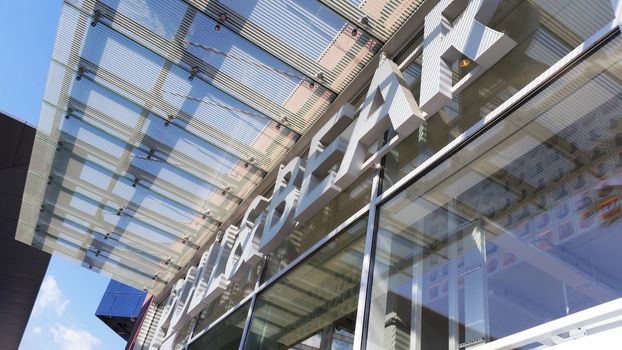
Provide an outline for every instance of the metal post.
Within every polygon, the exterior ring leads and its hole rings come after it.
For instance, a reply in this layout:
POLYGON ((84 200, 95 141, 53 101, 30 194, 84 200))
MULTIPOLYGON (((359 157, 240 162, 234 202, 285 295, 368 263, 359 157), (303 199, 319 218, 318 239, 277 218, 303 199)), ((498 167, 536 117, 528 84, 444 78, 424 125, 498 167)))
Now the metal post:
POLYGON ((321 341, 320 345, 319 350, 328 350, 332 349, 333 337, 334 337, 335 329, 334 325, 330 325, 326 327, 325 327, 321 333, 321 341))
MULTIPOLYGON (((387 306, 388 302, 387 298, 379 298, 390 290, 390 279, 374 279, 373 286, 369 298, 374 298, 373 308, 370 307, 369 314, 366 320, 367 324, 376 325, 374 328, 368 330, 365 335, 367 339, 372 339, 378 342, 388 336, 387 333, 387 306)), ((390 251, 391 245, 391 241, 390 237, 375 237, 375 251, 390 251)), ((384 343, 374 344, 369 343, 370 347, 384 345, 386 341, 384 343)))
POLYGON ((187 334, 184 340, 184 344, 183 348, 184 350, 188 350, 189 342, 194 332, 196 326, 198 322, 197 323, 197 318, 195 318, 190 321, 191 323, 187 334))
POLYGON ((422 332, 422 326, 423 292, 422 290, 423 286, 423 273, 424 255, 422 250, 421 254, 416 254, 413 260, 411 292, 411 316, 410 339, 410 350, 421 350, 422 332))
MULTIPOLYGON (((243 332, 241 337, 240 344, 238 350, 243 350, 246 345, 247 340, 250 329, 251 322, 258 295, 258 293, 254 293, 250 302, 249 308, 245 322, 243 332)), ((262 267, 260 273, 258 273, 257 279, 253 291, 257 290, 260 284, 264 274, 267 267, 267 263, 268 257, 266 256, 263 261, 262 267)))
POLYGON ((470 235, 465 235, 463 239, 464 265, 465 271, 463 275, 464 280, 465 310, 465 342, 464 347, 466 348, 485 341, 489 333, 488 316, 488 304, 486 258, 486 240, 485 233, 482 229, 480 220, 476 220, 473 227, 470 235))
POLYGON ((457 268, 458 246, 460 239, 456 231, 458 227, 456 219, 457 215, 454 214, 455 206, 455 200, 448 202, 448 216, 447 235, 454 235, 454 237, 448 237, 449 244, 448 249, 448 299, 448 350, 459 350, 459 301, 458 278, 457 268))
POLYGON ((357 313, 355 325, 355 330, 353 342, 353 349, 366 349, 366 343, 367 331, 370 309, 369 311, 372 288, 373 270, 377 230, 377 222, 379 211, 378 200, 377 200, 381 185, 382 170, 380 168, 373 178, 367 228, 366 235, 364 257, 362 267, 359 295, 357 306, 357 313))

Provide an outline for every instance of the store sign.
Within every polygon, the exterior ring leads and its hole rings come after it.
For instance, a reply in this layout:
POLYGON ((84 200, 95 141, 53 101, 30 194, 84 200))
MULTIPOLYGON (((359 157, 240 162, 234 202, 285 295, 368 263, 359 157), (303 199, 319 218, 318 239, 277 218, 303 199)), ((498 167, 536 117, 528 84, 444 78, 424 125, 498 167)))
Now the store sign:
MULTIPOLYGON (((174 341, 170 340, 182 327, 225 291, 231 283, 243 277, 294 230, 295 222, 305 222, 326 205, 368 169, 379 162, 381 157, 398 143, 416 130, 431 115, 443 108, 453 95, 451 64, 461 57, 466 56, 484 70, 508 53, 515 44, 509 37, 486 26, 501 0, 442 0, 425 18, 424 43, 420 100, 418 104, 405 82, 401 72, 395 63, 383 57, 371 83, 365 100, 358 112, 351 104, 345 104, 312 138, 308 158, 297 157, 280 167, 271 199, 258 196, 250 203, 239 227, 233 226, 227 228, 220 242, 215 242, 202 257, 198 266, 190 269, 185 279, 177 282, 171 292, 158 324, 158 334, 151 348, 168 348, 174 341), (397 135, 370 157, 367 151, 391 126, 397 135), (358 115, 351 135, 344 135, 344 131, 358 115), (452 24, 447 19, 448 15, 458 19, 452 24)), ((455 85, 468 85, 472 77, 468 76, 455 85)))

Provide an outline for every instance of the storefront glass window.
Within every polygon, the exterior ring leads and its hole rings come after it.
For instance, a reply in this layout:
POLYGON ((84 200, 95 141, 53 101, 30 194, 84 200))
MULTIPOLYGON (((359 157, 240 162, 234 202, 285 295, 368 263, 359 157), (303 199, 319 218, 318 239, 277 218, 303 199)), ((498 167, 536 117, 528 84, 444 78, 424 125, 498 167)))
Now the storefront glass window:
MULTIPOLYGON (((370 170, 310 219, 303 223, 299 224, 283 243, 268 255, 267 262, 264 269, 262 282, 266 281, 333 230, 369 202, 370 197, 371 179, 372 170, 370 170)), ((255 287, 263 266, 261 264, 239 281, 232 283, 227 293, 222 294, 199 315, 195 332, 198 332, 206 328, 219 317, 251 293, 255 287)))
POLYGON ((225 350, 238 349, 241 339, 250 304, 248 302, 241 307, 196 340, 196 341, 189 345, 188 350, 225 350))
POLYGON ((253 313, 246 349, 284 349, 352 349, 362 263, 364 254, 365 234, 368 220, 361 220, 342 233, 258 296, 255 309, 253 313))
MULTIPOLYGON (((622 64, 619 53, 622 48, 622 40, 618 35, 571 68, 502 120, 381 207, 374 269, 367 349, 459 349, 481 342, 489 342, 574 313, 622 296, 622 256, 619 251, 622 241, 622 64)), ((551 339, 538 339, 530 348, 549 343, 551 339)))
POLYGON ((223 293, 217 297, 215 301, 209 304, 205 310, 200 313, 197 321, 197 325, 195 329, 195 334, 208 327, 221 316, 230 309, 239 303, 254 290, 262 266, 260 265, 249 272, 246 276, 239 281, 233 282, 228 288, 227 292, 223 293))
POLYGON ((262 281, 266 281, 329 233, 364 206, 369 203, 373 170, 370 170, 361 176, 350 186, 343 191, 325 207, 307 221, 299 224, 283 243, 268 256, 268 260, 262 281))
MULTIPOLYGON (((502 0, 489 26, 505 33, 518 44, 509 53, 461 92, 455 95, 446 107, 429 118, 423 126, 392 150, 386 158, 385 178, 383 187, 386 189, 421 164, 496 108, 600 29, 613 20, 613 14, 609 0, 584 1, 580 0, 559 1, 539 0, 502 0)), ((404 69, 404 75, 416 99, 419 100, 422 57, 420 56, 404 69)), ((471 72, 477 66, 473 61, 460 59, 453 64, 454 83, 458 82, 465 74, 471 72)))
POLYGON ((191 333, 192 331, 193 322, 186 322, 186 323, 179 331, 174 343, 173 350, 184 350, 187 343, 192 335, 191 333))

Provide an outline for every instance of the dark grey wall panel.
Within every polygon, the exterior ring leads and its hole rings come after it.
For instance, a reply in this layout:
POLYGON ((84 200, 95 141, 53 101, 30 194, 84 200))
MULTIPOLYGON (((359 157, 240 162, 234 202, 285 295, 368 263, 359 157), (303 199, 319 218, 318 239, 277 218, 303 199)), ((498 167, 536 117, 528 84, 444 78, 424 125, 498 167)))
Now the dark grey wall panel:
POLYGON ((21 340, 49 262, 50 255, 33 247, 24 244, 14 239, 21 203, 22 196, 35 133, 34 128, 0 112, 0 350, 11 349, 17 349, 21 340))

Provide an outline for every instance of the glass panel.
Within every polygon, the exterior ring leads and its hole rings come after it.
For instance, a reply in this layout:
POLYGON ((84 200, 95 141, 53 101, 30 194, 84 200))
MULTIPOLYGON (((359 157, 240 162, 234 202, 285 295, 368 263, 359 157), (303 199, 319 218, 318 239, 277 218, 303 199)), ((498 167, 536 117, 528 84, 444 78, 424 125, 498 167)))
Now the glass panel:
POLYGON ((161 36, 172 41, 178 31, 185 13, 189 9, 180 1, 167 1, 166 4, 145 0, 102 0, 101 2, 113 9, 123 14, 161 36))
POLYGON ((103 295, 101 299, 98 307, 96 311, 96 315, 111 315, 111 308, 113 307, 115 300, 116 297, 116 293, 108 293, 108 292, 103 295))
MULTIPOLYGON (((439 112, 433 115, 422 127, 392 150, 386 158, 385 178, 383 188, 388 188, 488 114, 598 30, 609 23, 613 18, 610 0, 597 0, 588 2, 577 0, 553 2, 545 0, 520 1, 516 0, 503 0, 489 26, 508 34, 517 44, 514 49, 459 94, 455 94, 453 100, 439 112)), ((403 71, 407 82, 412 84, 411 89, 417 100, 419 99, 422 57, 420 56, 403 71)), ((467 60, 461 64, 457 61, 453 66, 454 84, 477 65, 467 60)))
POLYGON ((425 0, 328 0, 336 4, 342 3, 347 1, 359 8, 362 13, 369 18, 370 25, 363 29, 371 31, 382 39, 386 41, 410 16, 425 0))
MULTIPOLYGON (((259 49, 242 37, 237 35, 228 29, 221 29, 216 36, 214 32, 205 30, 207 28, 212 28, 217 25, 216 21, 205 16, 197 16, 190 29, 187 38, 189 42, 203 46, 191 45, 187 47, 188 52, 200 58, 207 63, 278 104, 284 106, 289 97, 306 77, 285 64, 277 58, 259 49)), ((244 3, 235 2, 248 7, 248 2, 244 3)))
MULTIPOLYGON (((622 257, 619 253, 622 237, 619 233, 622 228, 622 63, 619 53, 622 48, 622 40, 619 35, 573 67, 515 111, 381 207, 373 283, 368 343, 368 348, 402 349, 409 348, 456 350, 480 342, 494 340, 588 308, 622 296, 622 257)), ((536 339, 541 346, 550 339, 536 339)))
POLYGON ((169 94, 163 96, 164 100, 179 110, 195 117, 206 125, 216 128, 220 132, 227 134, 246 144, 252 144, 269 122, 268 118, 239 101, 201 80, 187 81, 188 73, 179 67, 172 67, 163 84, 163 89, 183 94, 181 96, 169 94), (202 103, 187 99, 183 95, 202 96, 209 96, 209 100, 212 104, 202 103))
POLYGON ((139 294, 135 294, 119 293, 116 297, 115 301, 110 311, 111 314, 115 316, 120 316, 135 317, 138 316, 134 314, 134 312, 144 299, 144 295, 139 294))
MULTIPOLYGON (((322 72, 323 78, 319 81, 333 91, 340 92, 380 47, 380 42, 366 32, 352 24, 321 2, 293 0, 284 1, 260 0, 244 2, 225 0, 208 7, 217 16, 220 11, 227 14, 232 18, 223 23, 227 26, 237 27, 245 36, 255 42, 259 41, 266 50, 286 61, 306 70, 306 75, 315 79, 316 72, 322 72)), ((312 89, 316 91, 315 98, 309 100, 314 103, 318 96, 317 92, 330 96, 330 91, 312 89)), ((304 89, 298 89, 298 98, 306 98, 304 89)), ((393 17, 383 10, 383 17, 393 17)), ((408 6, 407 12, 414 10, 414 6, 408 6)), ((393 22, 394 18, 389 18, 387 22, 393 22)), ((319 101, 327 102, 323 97, 319 101)))
POLYGON ((214 49, 232 51, 227 55, 207 55, 186 42, 186 38, 199 40, 198 27, 209 22, 207 15, 183 2, 150 2, 142 0, 106 0, 95 3, 75 1, 66 3, 63 8, 26 190, 18 236, 23 241, 49 251, 60 250, 77 259, 90 268, 104 270, 139 288, 161 288, 190 257, 215 231, 216 227, 277 163, 300 135, 292 130, 295 119, 283 120, 290 110, 311 115, 321 112, 332 96, 322 97, 325 90, 312 91, 301 98, 289 100, 296 85, 279 73, 270 84, 281 86, 270 90, 254 86, 256 96, 244 83, 257 85, 261 76, 276 73, 256 65, 260 61, 279 71, 296 75, 298 71, 236 34, 228 33, 237 39, 229 44, 218 42, 214 49), (202 70, 190 79, 191 68, 199 64, 202 70), (208 71, 202 68, 210 65, 215 69, 208 71))
POLYGON ((232 282, 228 287, 226 293, 222 293, 215 301, 211 302, 205 310, 200 313, 195 330, 196 333, 210 326, 214 321, 240 302, 254 290, 262 268, 263 264, 259 264, 255 269, 251 269, 248 275, 238 281, 232 282))
POLYGON ((189 345, 188 350, 224 350, 237 349, 240 343, 245 323, 249 309, 249 303, 246 303, 226 318, 220 322, 213 328, 189 345))
POLYGON ((192 326, 194 322, 186 322, 182 328, 179 331, 174 339, 174 343, 173 350, 187 350, 186 345, 190 339, 192 335, 192 326))
MULTIPOLYGON (((104 270, 123 281, 157 294, 201 245, 209 239, 227 216, 279 162, 297 140, 376 53, 384 40, 392 35, 421 2, 412 0, 368 1, 353 4, 344 0, 317 1, 295 0, 219 1, 71 0, 63 6, 24 198, 18 238, 47 251, 63 251, 90 268, 104 270)), ((327 232, 353 209, 343 202, 360 203, 359 194, 367 198, 365 188, 357 188, 299 230, 309 240, 274 261, 282 265, 315 242, 318 234, 327 232)), ((225 303, 239 300, 237 295, 225 303)))
POLYGON ((295 268, 258 296, 252 318, 246 349, 307 349, 311 348, 334 349, 351 349, 352 345, 364 248, 367 219, 356 223, 295 268))
POLYGON ((233 0, 223 0, 222 3, 248 20, 255 23, 263 29, 272 34, 280 40, 314 60, 319 60, 320 58, 344 24, 344 20, 317 1, 308 1, 292 0, 288 1, 260 0, 241 2, 233 0), (279 21, 274 21, 274 16, 277 12, 280 16, 279 21))
POLYGON ((262 282, 266 281, 316 243, 360 209, 370 202, 370 190, 372 183, 372 175, 374 171, 370 170, 358 178, 357 181, 347 188, 314 216, 305 222, 299 224, 283 243, 268 255, 268 261, 262 278, 262 282))

